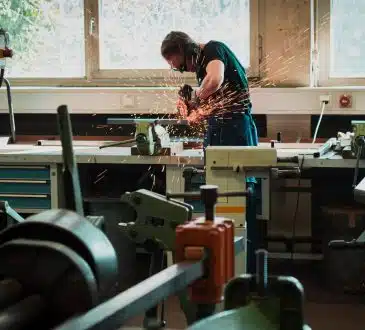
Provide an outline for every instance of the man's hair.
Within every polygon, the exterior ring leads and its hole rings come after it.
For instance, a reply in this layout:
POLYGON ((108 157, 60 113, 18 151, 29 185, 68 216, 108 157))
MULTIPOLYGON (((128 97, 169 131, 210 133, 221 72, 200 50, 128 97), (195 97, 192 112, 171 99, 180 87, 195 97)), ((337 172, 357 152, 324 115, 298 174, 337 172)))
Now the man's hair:
POLYGON ((166 36, 162 42, 161 47, 161 55, 166 58, 168 56, 179 54, 182 54, 187 45, 192 45, 192 46, 196 45, 196 42, 187 34, 183 32, 179 31, 172 31, 166 36))

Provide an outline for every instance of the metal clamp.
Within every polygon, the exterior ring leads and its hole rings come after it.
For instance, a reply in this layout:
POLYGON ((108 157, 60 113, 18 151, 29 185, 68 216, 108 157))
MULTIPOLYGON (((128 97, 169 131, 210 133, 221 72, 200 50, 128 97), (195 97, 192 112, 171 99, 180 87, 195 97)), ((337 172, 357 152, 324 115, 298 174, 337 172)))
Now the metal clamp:
POLYGON ((130 219, 131 221, 119 224, 121 229, 129 238, 138 243, 142 244, 149 240, 157 242, 162 245, 165 250, 174 250, 175 244, 175 230, 177 226, 191 220, 192 218, 193 209, 191 205, 179 201, 171 200, 166 200, 165 196, 143 189, 137 191, 124 193, 121 198, 121 202, 129 205, 133 208, 137 215, 136 219, 130 219))

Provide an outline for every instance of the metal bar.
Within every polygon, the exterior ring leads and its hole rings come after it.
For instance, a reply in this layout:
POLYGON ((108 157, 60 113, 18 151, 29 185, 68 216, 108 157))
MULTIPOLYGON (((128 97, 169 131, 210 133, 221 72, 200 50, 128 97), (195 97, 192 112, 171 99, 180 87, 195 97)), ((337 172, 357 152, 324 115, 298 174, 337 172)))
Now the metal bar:
POLYGON ((135 118, 137 119, 129 118, 107 118, 107 124, 112 125, 132 125, 140 123, 153 123, 157 121, 159 125, 188 125, 188 120, 170 119, 149 118, 135 118))
POLYGON ((10 83, 8 80, 9 79, 4 78, 3 80, 5 83, 7 91, 7 97, 9 114, 9 118, 11 134, 10 138, 9 143, 15 143, 16 141, 16 135, 15 120, 12 102, 11 88, 10 83))
POLYGON ((83 206, 83 202, 82 198, 79 178, 77 166, 73 150, 72 137, 72 127, 69 113, 66 105, 62 105, 57 108, 58 116, 58 120, 60 137, 62 145, 63 163, 63 181, 64 185, 65 197, 66 208, 70 210, 75 211, 82 216, 84 215, 83 206))
POLYGON ((145 280, 81 316, 71 320, 56 328, 55 330, 96 330, 115 329, 121 327, 127 320, 156 305, 157 303, 183 289, 203 275, 203 261, 193 262, 180 263, 172 266, 145 280))
POLYGON ((127 144, 136 142, 136 139, 132 138, 134 139, 123 140, 125 141, 120 141, 116 142, 108 143, 104 145, 99 146, 99 150, 100 149, 111 147, 116 147, 118 146, 127 144))
MULTIPOLYGON (((201 196, 201 192, 185 192, 183 193, 167 193, 166 196, 168 199, 171 198, 180 198, 199 197, 201 196)), ((218 197, 246 197, 250 195, 251 194, 247 191, 248 192, 242 192, 236 191, 238 192, 226 192, 218 193, 218 197)))
MULTIPOLYGON (((120 327, 129 319, 147 310, 166 298, 184 289, 190 284, 201 277, 204 272, 203 260, 198 262, 187 262, 176 264, 147 279, 91 310, 85 314, 68 321, 53 330, 98 330, 115 329, 120 327)), ((244 241, 243 237, 235 237, 234 241, 235 253, 236 255, 244 250, 244 241)))

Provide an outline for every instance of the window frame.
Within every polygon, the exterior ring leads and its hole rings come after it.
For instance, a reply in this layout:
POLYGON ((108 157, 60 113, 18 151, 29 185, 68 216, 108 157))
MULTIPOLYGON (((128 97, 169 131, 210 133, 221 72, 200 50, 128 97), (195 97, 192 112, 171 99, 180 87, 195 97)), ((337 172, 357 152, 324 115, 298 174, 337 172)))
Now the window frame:
MULTIPOLYGON (((190 73, 181 74, 177 72, 172 73, 170 69, 141 70, 125 69, 105 70, 101 70, 99 64, 99 0, 84 0, 84 20, 85 42, 85 77, 77 78, 11 78, 12 86, 29 86, 72 87, 153 87, 180 86, 182 82, 196 86, 196 81, 194 74, 190 73), (167 79, 172 75, 174 78, 174 83, 167 79), (142 77, 154 77, 147 81, 142 77)), ((260 76, 259 21, 259 5, 257 0, 250 0, 250 66, 247 70, 248 78, 256 81, 260 76)))
POLYGON ((365 78, 330 77, 330 51, 331 53, 330 45, 331 35, 330 37, 331 17, 331 0, 316 0, 316 9, 314 10, 315 16, 315 20, 317 21, 316 28, 318 55, 318 63, 319 67, 318 78, 318 85, 321 87, 348 86, 365 86, 365 78))

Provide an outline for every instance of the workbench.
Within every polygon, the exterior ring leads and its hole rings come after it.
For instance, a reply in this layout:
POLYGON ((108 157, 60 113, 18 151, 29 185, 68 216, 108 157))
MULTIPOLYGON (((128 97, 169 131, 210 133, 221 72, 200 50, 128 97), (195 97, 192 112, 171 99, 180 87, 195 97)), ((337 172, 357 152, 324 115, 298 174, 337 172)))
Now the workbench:
MULTIPOLYGON (((15 209, 24 213, 35 213, 45 209, 56 208, 62 206, 59 196, 60 183, 58 179, 62 162, 61 146, 44 146, 21 144, 10 144, 0 147, 0 198, 8 200, 15 209)), ((102 164, 129 165, 134 164, 161 165, 166 167, 166 189, 172 192, 183 192, 185 187, 182 173, 185 166, 204 167, 203 151, 199 149, 186 150, 174 156, 132 156, 130 147, 114 147, 103 149, 99 149, 100 142, 80 141, 84 143, 74 141, 74 150, 78 164, 102 164)), ((355 159, 344 159, 339 155, 331 152, 319 158, 311 156, 319 145, 305 144, 282 144, 276 144, 278 157, 286 157, 299 155, 299 163, 303 169, 314 168, 355 168, 355 159)), ((360 161, 360 167, 365 167, 365 161, 360 161)), ((294 164, 280 164, 284 167, 294 164)))

